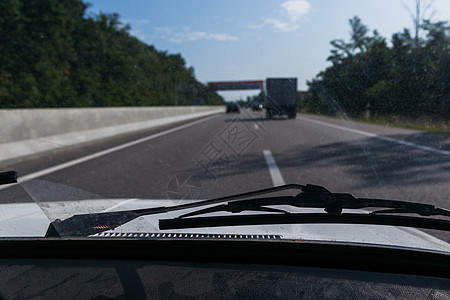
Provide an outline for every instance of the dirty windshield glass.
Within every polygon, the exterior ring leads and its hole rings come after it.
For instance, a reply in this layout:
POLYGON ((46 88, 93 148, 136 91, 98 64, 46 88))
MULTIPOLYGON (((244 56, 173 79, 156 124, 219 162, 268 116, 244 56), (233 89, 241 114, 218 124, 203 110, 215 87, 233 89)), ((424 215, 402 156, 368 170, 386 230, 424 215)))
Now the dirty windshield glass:
MULTIPOLYGON (((73 215, 182 204, 290 184, 315 184, 334 192, 349 193, 358 197, 392 199, 432 204, 450 210, 450 2, 446 0, 318 1, 307 0, 269 1, 192 1, 2 0, 0 6, 0 172, 17 171, 19 182, 0 185, 0 236, 43 236, 50 221, 61 220, 73 215)), ((333 239, 346 232, 340 239, 364 241, 361 232, 310 227, 298 231, 277 226, 264 228, 264 232, 303 238, 333 239)), ((423 235, 429 241, 450 241, 450 235, 444 231, 426 229, 423 235)), ((138 231, 158 230, 157 221, 141 220, 138 231)), ((248 230, 238 227, 228 231, 236 233, 248 230)), ((214 212, 219 215, 231 212, 214 212)))

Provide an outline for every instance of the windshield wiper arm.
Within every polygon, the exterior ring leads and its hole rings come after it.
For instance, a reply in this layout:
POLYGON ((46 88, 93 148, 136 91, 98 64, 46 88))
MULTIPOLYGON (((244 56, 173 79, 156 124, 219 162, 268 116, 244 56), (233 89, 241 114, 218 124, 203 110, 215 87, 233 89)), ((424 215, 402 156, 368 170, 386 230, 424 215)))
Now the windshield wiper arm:
POLYGON ((208 200, 173 206, 165 207, 165 206, 153 208, 122 211, 107 212, 84 214, 78 214, 63 220, 58 219, 50 223, 45 236, 47 237, 76 236, 86 236, 115 228, 133 220, 141 216, 164 213, 174 211, 204 206, 255 196, 276 192, 292 189, 302 190, 305 186, 297 184, 287 184, 289 185, 278 186, 260 190, 237 194, 208 200))
POLYGON ((0 185, 10 184, 13 183, 17 183, 17 181, 18 173, 15 171, 7 171, 5 172, 0 172, 0 185))
MULTIPOLYGON (((415 213, 426 216, 437 215, 450 216, 450 211, 436 208, 433 205, 395 200, 373 199, 355 198, 351 194, 339 193, 332 193, 323 187, 309 184, 305 185, 290 184, 281 186, 202 201, 174 206, 111 212, 75 215, 64 220, 56 220, 51 222, 46 233, 46 237, 74 236, 86 236, 115 228, 135 219, 141 216, 163 213, 197 207, 202 207, 227 202, 226 204, 198 210, 181 216, 173 220, 192 220, 189 217, 206 213, 219 211, 240 212, 246 210, 280 213, 284 216, 293 215, 281 209, 266 207, 272 205, 288 205, 300 207, 322 208, 330 215, 340 215, 343 209, 356 209, 368 207, 377 207, 394 209, 394 211, 376 211, 371 214, 378 214, 390 212, 403 213, 415 213), (296 196, 286 196, 259 198, 244 200, 239 199, 287 190, 288 189, 299 189, 303 191, 296 196)), ((207 223, 201 227, 208 227, 207 223)))

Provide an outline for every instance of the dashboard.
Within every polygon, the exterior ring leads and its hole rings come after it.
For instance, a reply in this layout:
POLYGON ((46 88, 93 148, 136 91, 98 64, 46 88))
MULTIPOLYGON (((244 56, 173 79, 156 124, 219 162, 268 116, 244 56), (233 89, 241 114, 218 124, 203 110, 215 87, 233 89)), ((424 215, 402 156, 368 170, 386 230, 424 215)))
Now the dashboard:
POLYGON ((158 261, 99 260, 71 260, 51 259, 37 260, 29 259, 23 260, 9 259, 0 261, 0 294, 3 299, 43 298, 48 299, 131 299, 160 298, 220 299, 232 298, 259 299, 272 298, 285 299, 312 298, 353 299, 363 298, 392 299, 402 298, 407 299, 450 299, 450 280, 418 276, 317 268, 264 265, 191 263, 183 262, 170 263, 158 261))
POLYGON ((60 299, 144 299, 152 298, 175 299, 222 299, 231 298, 260 299, 270 298, 283 299, 313 298, 352 299, 364 298, 391 299, 450 299, 449 255, 438 253, 425 253, 386 248, 324 243, 303 243, 284 241, 255 242, 184 240, 157 240, 153 241, 133 239, 108 240, 86 239, 34 239, 12 240, 0 240, 0 299, 25 299, 29 298, 60 299))

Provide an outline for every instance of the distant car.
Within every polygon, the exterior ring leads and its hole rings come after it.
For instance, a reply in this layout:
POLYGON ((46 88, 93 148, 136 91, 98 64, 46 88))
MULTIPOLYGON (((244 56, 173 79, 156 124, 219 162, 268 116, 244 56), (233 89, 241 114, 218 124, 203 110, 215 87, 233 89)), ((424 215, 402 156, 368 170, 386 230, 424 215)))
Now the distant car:
POLYGON ((253 111, 258 111, 262 110, 263 106, 261 103, 257 102, 253 102, 251 105, 252 112, 253 111))
POLYGON ((226 113, 235 112, 240 113, 240 111, 238 105, 235 103, 227 103, 226 108, 226 113))

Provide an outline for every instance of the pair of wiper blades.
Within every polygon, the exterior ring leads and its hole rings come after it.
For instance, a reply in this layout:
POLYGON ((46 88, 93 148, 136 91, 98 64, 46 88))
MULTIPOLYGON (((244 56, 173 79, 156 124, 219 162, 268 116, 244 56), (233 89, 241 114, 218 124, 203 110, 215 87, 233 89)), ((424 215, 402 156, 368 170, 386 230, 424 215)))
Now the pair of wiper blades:
POLYGON ((87 236, 107 230, 111 230, 137 218, 143 216, 200 207, 209 206, 179 216, 171 219, 159 219, 159 226, 161 230, 172 229, 227 226, 282 224, 316 224, 321 223, 350 224, 367 224, 412 227, 450 231, 450 220, 431 218, 429 216, 437 216, 450 217, 450 211, 445 209, 437 208, 432 205, 405 201, 381 199, 357 198, 347 193, 333 193, 321 186, 307 184, 307 185, 288 184, 281 186, 203 201, 173 206, 112 212, 75 215, 64 220, 51 221, 45 237, 76 236, 87 236), (294 213, 270 206, 286 205, 301 208, 323 208, 325 213, 294 213), (303 191, 295 196, 282 196, 258 198, 248 198, 281 191, 289 189, 295 189, 303 191), (240 214, 235 215, 199 217, 199 215, 217 212, 240 213, 244 211, 254 211, 263 213, 247 215, 240 214), (383 208, 372 212, 350 213, 343 213, 343 209, 360 209, 363 208, 383 208), (405 216, 400 216, 396 214, 417 214, 421 217, 405 216))

